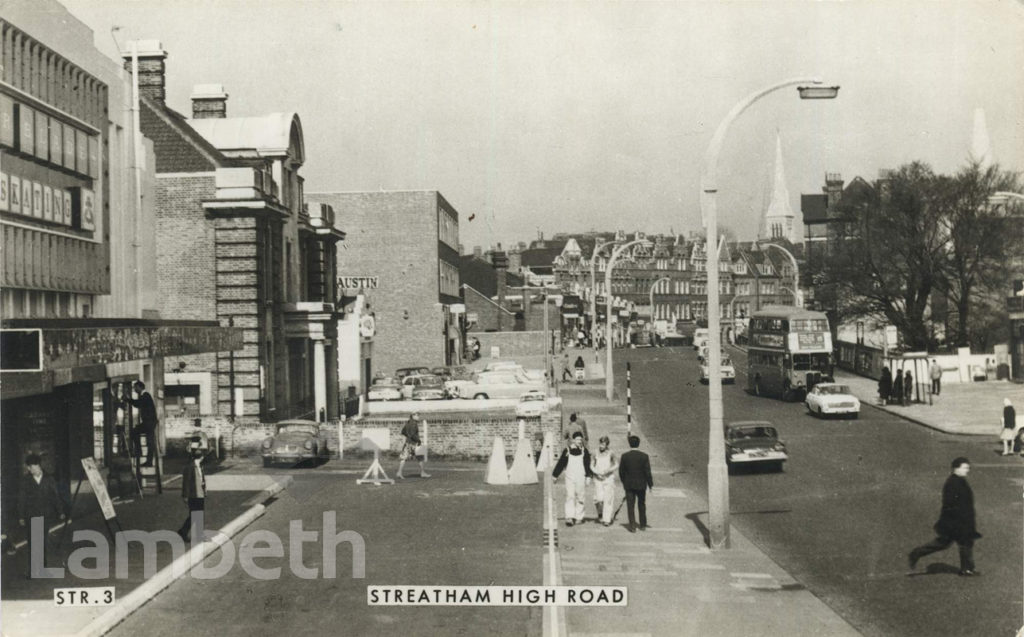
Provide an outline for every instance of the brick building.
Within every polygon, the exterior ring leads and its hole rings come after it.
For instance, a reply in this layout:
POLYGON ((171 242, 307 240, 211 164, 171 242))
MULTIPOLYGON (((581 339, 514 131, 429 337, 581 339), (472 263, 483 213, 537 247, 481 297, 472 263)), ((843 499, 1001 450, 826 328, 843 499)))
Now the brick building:
POLYGON ((461 363, 464 348, 459 320, 465 308, 459 296, 460 286, 458 243, 459 212, 437 191, 386 191, 365 192, 306 193, 308 201, 331 206, 347 231, 346 249, 338 252, 337 265, 339 291, 347 297, 362 294, 375 319, 375 332, 370 373, 381 371, 390 375, 396 368, 414 366, 437 366, 461 363))
POLYGON ((165 104, 165 51, 153 40, 133 42, 124 64, 130 70, 133 54, 138 57, 142 131, 154 141, 156 160, 156 216, 159 307, 162 312, 173 312, 242 329, 245 346, 240 351, 167 359, 167 417, 214 416, 263 420, 335 417, 338 411, 335 330, 336 324, 334 276, 336 244, 344 235, 333 227, 333 213, 329 207, 304 208, 301 171, 305 158, 301 120, 293 112, 251 117, 227 117, 227 95, 220 85, 197 85, 192 96, 192 119, 187 118, 165 104))
POLYGON ((3 321, 3 372, 0 411, 2 508, 8 516, 26 455, 35 451, 63 489, 82 474, 81 459, 93 457, 107 464, 119 450, 114 443, 117 426, 131 423, 129 413, 113 399, 123 384, 142 379, 159 403, 164 357, 240 347, 240 334, 211 322, 174 320, 182 315, 160 312, 157 307, 153 194, 153 145, 132 130, 132 88, 118 63, 103 56, 93 45, 94 33, 53 0, 6 1, 0 27, 0 227, 3 259, 0 311, 3 321))

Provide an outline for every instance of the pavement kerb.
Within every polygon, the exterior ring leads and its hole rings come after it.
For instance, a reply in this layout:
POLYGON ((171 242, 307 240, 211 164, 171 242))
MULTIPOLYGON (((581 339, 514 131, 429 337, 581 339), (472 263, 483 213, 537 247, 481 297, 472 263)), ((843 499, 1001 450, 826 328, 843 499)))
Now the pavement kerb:
MULTIPOLYGON (((561 558, 561 552, 556 547, 551 551, 552 533, 557 537, 558 528, 552 481, 548 477, 549 471, 543 471, 540 477, 544 485, 542 491, 544 500, 542 526, 544 533, 544 551, 542 563, 543 571, 543 582, 545 586, 563 586, 561 558)), ((547 637, 568 637, 569 633, 564 607, 558 606, 545 606, 542 621, 542 636, 547 637)))
POLYGON ((178 579, 188 573, 194 565, 200 564, 210 555, 242 530, 264 514, 267 506, 262 503, 280 493, 290 481, 282 480, 265 489, 257 496, 261 503, 255 504, 216 532, 212 537, 180 556, 130 593, 121 599, 110 609, 76 633, 77 637, 98 637, 108 632, 178 579))

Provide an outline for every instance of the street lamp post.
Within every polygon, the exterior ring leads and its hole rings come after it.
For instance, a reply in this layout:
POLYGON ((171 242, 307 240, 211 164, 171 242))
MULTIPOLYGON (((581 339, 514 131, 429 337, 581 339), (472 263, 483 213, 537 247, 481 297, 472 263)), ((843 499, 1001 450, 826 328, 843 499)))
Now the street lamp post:
POLYGON ((824 87, 818 78, 796 78, 784 81, 753 93, 735 105, 716 129, 705 155, 703 166, 701 206, 702 218, 706 227, 706 245, 708 257, 707 277, 709 389, 709 407, 708 488, 710 545, 712 549, 729 548, 729 509, 728 470, 725 460, 723 405, 720 370, 721 364, 721 349, 718 258, 711 259, 710 246, 716 245, 718 237, 716 200, 717 188, 717 163, 726 132, 734 120, 753 103, 771 92, 790 86, 810 83, 818 86, 798 88, 801 99, 822 99, 835 98, 839 87, 824 87))
POLYGON ((607 350, 605 375, 606 383, 606 399, 610 401, 613 395, 613 357, 612 352, 613 348, 611 327, 612 323, 612 307, 611 278, 614 265, 619 256, 628 248, 638 245, 650 243, 645 239, 638 239, 618 246, 613 252, 609 259, 606 269, 605 278, 606 300, 606 346, 607 350))
POLYGON ((765 246, 772 248, 776 248, 786 254, 792 262, 794 269, 794 284, 793 293, 795 306, 799 308, 803 306, 803 296, 799 286, 799 269, 797 261, 794 255, 787 249, 776 244, 769 243, 765 246))
POLYGON ((595 269, 598 254, 607 246, 614 245, 617 241, 610 241, 596 244, 590 260, 591 306, 590 336, 593 348, 596 354, 597 347, 596 326, 597 326, 596 309, 596 273, 595 269))
POLYGON ((651 284, 649 292, 651 312, 650 329, 652 333, 652 340, 653 342, 654 324, 655 315, 654 304, 654 290, 658 283, 662 281, 669 281, 670 277, 666 276, 662 276, 651 284))

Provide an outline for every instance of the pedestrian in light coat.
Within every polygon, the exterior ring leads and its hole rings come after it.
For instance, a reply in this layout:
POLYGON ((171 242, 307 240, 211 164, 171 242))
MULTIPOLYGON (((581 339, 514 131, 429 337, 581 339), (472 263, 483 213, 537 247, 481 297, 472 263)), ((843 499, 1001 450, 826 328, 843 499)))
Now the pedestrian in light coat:
POLYGON ((618 468, 618 458, 610 449, 610 437, 602 436, 599 440, 599 449, 592 457, 592 468, 595 486, 594 499, 597 511, 597 518, 605 526, 609 526, 612 521, 612 516, 615 510, 615 478, 618 468))
POLYGON ((932 384, 932 393, 935 395, 939 395, 941 391, 941 385, 942 369, 940 365, 938 364, 936 359, 932 359, 929 371, 932 384))
POLYGON ((983 537, 976 531, 976 525, 973 493, 966 479, 970 467, 968 459, 964 457, 958 457, 952 461, 952 472, 945 482, 942 493, 942 505, 939 519, 933 527, 936 533, 936 538, 930 542, 912 550, 908 556, 909 566, 913 571, 919 559, 929 554, 946 549, 953 543, 957 543, 959 550, 961 576, 975 576, 980 574, 975 568, 973 557, 973 545, 975 540, 983 537))
POLYGON ((882 406, 888 403, 890 399, 890 395, 892 391, 893 379, 892 375, 888 367, 883 367, 882 370, 881 376, 878 382, 878 392, 882 406))

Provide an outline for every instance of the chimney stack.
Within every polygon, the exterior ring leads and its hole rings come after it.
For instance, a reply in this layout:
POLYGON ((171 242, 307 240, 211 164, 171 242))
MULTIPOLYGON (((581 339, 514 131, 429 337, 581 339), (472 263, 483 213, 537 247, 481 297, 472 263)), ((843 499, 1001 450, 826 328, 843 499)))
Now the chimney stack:
POLYGON ((127 73, 132 74, 133 48, 136 53, 138 60, 138 82, 140 95, 145 96, 160 102, 165 102, 165 76, 167 52, 163 50, 161 42, 157 40, 135 40, 127 43, 127 50, 121 53, 127 73))
POLYGON ((192 103, 192 119, 219 118, 226 118, 226 104, 228 97, 222 84, 199 84, 194 87, 191 97, 192 103))

